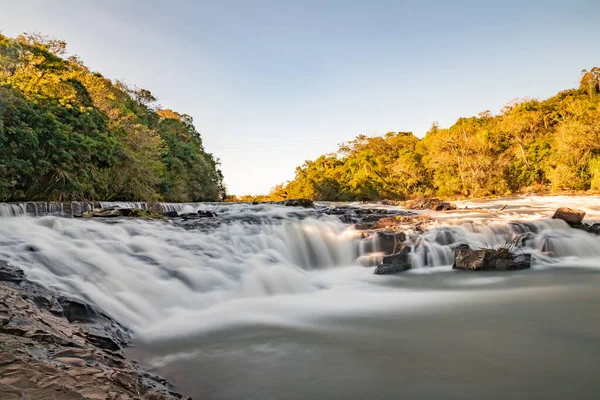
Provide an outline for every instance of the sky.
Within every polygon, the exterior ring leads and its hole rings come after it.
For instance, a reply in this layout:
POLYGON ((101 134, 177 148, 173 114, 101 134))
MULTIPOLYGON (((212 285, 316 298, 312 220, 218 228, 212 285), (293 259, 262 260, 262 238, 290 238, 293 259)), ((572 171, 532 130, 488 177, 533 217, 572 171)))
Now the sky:
POLYGON ((461 118, 487 110, 497 113, 505 104, 517 98, 546 98, 563 89, 577 86, 581 69, 600 65, 600 0, 495 1, 279 0, 162 1, 136 0, 0 0, 0 31, 9 36, 36 31, 67 41, 69 53, 78 55, 90 68, 107 76, 151 91, 163 107, 191 115, 203 139, 206 150, 220 159, 229 194, 264 194, 272 187, 293 178, 296 165, 336 150, 339 144, 353 139, 357 134, 380 135, 390 131, 411 131, 421 138, 436 120, 444 128, 461 118))

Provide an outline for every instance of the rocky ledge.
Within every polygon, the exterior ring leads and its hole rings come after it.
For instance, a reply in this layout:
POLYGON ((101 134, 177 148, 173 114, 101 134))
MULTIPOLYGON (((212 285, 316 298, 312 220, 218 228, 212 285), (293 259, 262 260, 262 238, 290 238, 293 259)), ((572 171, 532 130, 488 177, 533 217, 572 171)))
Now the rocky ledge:
POLYGON ((61 296, 26 280, 24 272, 0 260, 0 399, 44 399, 53 400, 106 399, 117 400, 132 399, 163 400, 182 399, 181 395, 175 393, 166 381, 143 371, 135 362, 125 358, 121 349, 129 342, 129 334, 124 328, 95 308, 78 299, 61 296))

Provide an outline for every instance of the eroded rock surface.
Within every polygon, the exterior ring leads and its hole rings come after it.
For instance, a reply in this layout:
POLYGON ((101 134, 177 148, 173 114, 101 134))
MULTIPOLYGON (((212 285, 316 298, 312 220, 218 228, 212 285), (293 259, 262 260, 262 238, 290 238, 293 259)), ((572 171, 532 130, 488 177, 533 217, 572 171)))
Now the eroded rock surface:
POLYGON ((129 339, 127 332, 115 322, 92 307, 80 301, 57 296, 45 289, 26 281, 21 271, 4 262, 0 262, 0 399, 43 399, 48 400, 111 399, 115 400, 134 399, 162 400, 182 398, 174 393, 165 381, 146 373, 133 362, 125 358, 121 350, 129 339))
POLYGON ((458 269, 475 271, 490 270, 519 270, 526 269, 531 267, 531 257, 529 254, 515 253, 506 248, 496 249, 480 249, 474 250, 465 245, 460 245, 455 250, 455 255, 453 269, 458 269))

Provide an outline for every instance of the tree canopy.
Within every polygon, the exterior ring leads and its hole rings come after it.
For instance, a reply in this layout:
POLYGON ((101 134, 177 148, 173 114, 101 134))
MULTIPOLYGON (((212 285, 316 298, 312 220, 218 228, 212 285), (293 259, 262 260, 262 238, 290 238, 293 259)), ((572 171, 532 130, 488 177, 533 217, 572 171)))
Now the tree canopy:
POLYGON ((544 101, 530 99, 512 102, 494 116, 488 110, 475 117, 460 118, 450 128, 441 128, 435 123, 421 140, 409 132, 390 132, 381 137, 358 136, 355 140, 342 144, 335 153, 324 155, 297 168, 294 180, 273 189, 269 197, 274 200, 298 197, 336 201, 403 199, 416 196, 475 197, 506 195, 526 190, 549 189, 554 191, 600 189, 600 68, 595 67, 588 71, 583 69, 579 88, 563 91, 544 101))
POLYGON ((0 35, 0 201, 39 200, 142 200, 193 201, 218 200, 226 196, 218 160, 204 150, 201 137, 194 126, 190 116, 158 107, 155 98, 149 90, 130 87, 121 82, 110 80, 89 69, 76 57, 65 57, 66 43, 47 38, 39 34, 30 34, 12 38, 0 35))

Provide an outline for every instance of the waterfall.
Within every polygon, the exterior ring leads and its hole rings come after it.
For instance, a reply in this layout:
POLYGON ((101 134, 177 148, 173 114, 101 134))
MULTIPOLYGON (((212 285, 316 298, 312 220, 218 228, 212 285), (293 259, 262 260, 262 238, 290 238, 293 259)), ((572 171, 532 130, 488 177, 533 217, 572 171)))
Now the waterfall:
POLYGON ((148 208, 147 203, 145 202, 122 202, 117 201, 113 202, 100 202, 100 208, 106 209, 113 208, 121 208, 142 209, 147 210, 148 208))
POLYGON ((26 204, 24 203, 15 204, 7 203, 0 203, 0 217, 11 217, 18 216, 26 214, 26 204))
POLYGON ((0 257, 28 271, 28 279, 60 291, 83 296, 126 325, 134 328, 143 326, 185 309, 195 310, 229 299, 248 296, 265 296, 284 293, 310 292, 318 289, 320 285, 308 271, 352 265, 357 255, 357 247, 352 238, 344 235, 345 225, 333 218, 304 220, 272 218, 261 224, 235 222, 224 224, 207 233, 186 230, 164 222, 124 220, 109 224, 92 220, 69 219, 48 216, 36 218, 7 219, 0 224, 0 257))
MULTIPOLYGON (((432 267, 443 267, 449 272, 456 246, 464 242, 473 248, 501 246, 514 241, 519 251, 533 255, 534 268, 575 259, 579 263, 594 264, 600 257, 600 238, 570 227, 561 220, 541 219, 524 223, 489 218, 449 220, 435 224, 424 232, 407 229, 390 242, 389 236, 378 234, 362 239, 365 233, 351 228, 336 217, 324 215, 315 210, 267 204, 190 203, 177 206, 164 202, 162 207, 184 212, 188 209, 212 210, 220 215, 209 229, 195 229, 195 225, 177 225, 182 222, 113 219, 109 223, 99 220, 83 220, 49 215, 37 217, 25 216, 27 204, 0 204, 0 216, 23 216, 3 219, 0 223, 0 258, 27 271, 28 279, 61 292, 82 297, 136 332, 141 332, 171 317, 185 321, 188 315, 223 303, 240 305, 245 299, 295 295, 307 302, 315 294, 335 288, 353 290, 398 280, 374 275, 372 268, 362 267, 380 262, 384 250, 393 251, 405 246, 410 247, 408 260, 416 271, 432 267)), ((73 203, 59 207, 38 207, 38 213, 68 214, 67 207, 76 213, 92 207, 92 203, 73 203)), ((145 203, 101 203, 102 207, 125 206, 146 207, 145 203)))

